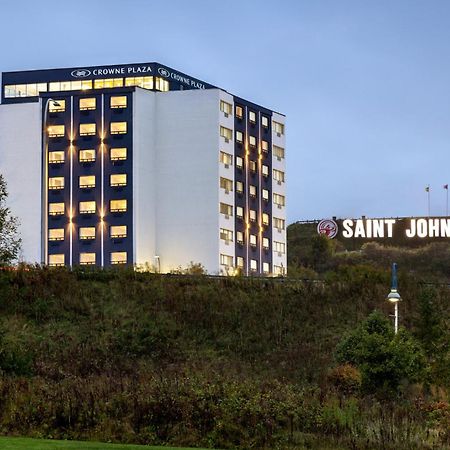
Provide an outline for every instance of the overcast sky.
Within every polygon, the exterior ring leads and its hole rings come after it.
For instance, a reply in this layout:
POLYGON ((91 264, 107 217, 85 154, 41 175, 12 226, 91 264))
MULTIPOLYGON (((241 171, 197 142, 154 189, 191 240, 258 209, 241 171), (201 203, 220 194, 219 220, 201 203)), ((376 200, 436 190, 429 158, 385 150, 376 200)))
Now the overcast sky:
POLYGON ((0 71, 157 61, 287 115, 287 143, 288 221, 336 216, 406 216, 427 214, 426 184, 431 184, 431 212, 436 215, 445 213, 446 196, 442 186, 450 181, 450 0, 372 0, 222 1, 80 0, 68 2, 59 0, 21 1, 1 0, 0 71))

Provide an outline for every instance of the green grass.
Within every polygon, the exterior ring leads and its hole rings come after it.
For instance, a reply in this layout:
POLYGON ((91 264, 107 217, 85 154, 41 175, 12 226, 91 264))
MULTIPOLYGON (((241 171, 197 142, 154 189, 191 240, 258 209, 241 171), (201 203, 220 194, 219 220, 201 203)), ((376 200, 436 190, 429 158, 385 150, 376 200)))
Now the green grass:
POLYGON ((163 450, 188 450, 187 448, 161 447, 136 445, 116 444, 109 444, 97 442, 67 441, 23 438, 0 437, 0 450, 67 450, 65 449, 73 450, 77 449, 84 450, 163 450))

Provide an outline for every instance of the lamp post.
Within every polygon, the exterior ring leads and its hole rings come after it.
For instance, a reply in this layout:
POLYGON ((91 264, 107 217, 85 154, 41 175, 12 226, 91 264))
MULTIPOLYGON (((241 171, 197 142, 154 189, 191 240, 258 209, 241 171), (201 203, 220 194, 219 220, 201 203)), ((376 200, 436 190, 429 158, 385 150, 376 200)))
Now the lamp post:
POLYGON ((49 107, 50 102, 55 107, 61 106, 58 102, 51 98, 47 98, 45 103, 43 121, 43 141, 42 164, 43 175, 42 180, 42 220, 41 218, 42 224, 42 264, 48 264, 48 235, 47 237, 48 229, 48 133, 47 126, 49 107))
POLYGON ((391 288, 390 292, 387 297, 387 300, 394 304, 394 329, 396 335, 398 331, 398 320, 399 316, 398 311, 398 302, 402 300, 400 295, 398 292, 397 266, 397 263, 392 263, 392 277, 391 288))

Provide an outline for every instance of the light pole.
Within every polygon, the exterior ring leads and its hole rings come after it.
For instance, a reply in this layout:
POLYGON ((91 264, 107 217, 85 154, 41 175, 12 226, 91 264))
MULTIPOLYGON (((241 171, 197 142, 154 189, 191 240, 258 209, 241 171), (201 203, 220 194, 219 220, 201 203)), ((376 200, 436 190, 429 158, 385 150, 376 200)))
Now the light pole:
POLYGON ((392 263, 392 275, 391 290, 387 297, 387 300, 394 304, 394 330, 396 335, 398 331, 398 320, 399 316, 398 311, 398 302, 402 300, 400 295, 398 292, 397 266, 397 263, 392 263))
POLYGON ((42 214, 41 223, 42 221, 42 263, 47 265, 48 261, 48 235, 47 237, 48 229, 48 133, 47 126, 49 107, 50 101, 55 108, 61 105, 58 102, 51 98, 47 98, 45 103, 43 121, 43 141, 42 164, 43 175, 42 180, 42 192, 41 196, 42 206, 41 210, 42 214))

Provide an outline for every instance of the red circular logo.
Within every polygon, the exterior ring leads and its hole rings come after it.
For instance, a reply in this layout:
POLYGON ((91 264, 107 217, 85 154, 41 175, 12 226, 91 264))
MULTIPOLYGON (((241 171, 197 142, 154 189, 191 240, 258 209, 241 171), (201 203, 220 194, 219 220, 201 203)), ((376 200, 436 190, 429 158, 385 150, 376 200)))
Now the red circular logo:
POLYGON ((333 220, 327 219, 320 221, 317 227, 317 232, 320 234, 325 234, 328 238, 332 239, 337 235, 338 231, 338 227, 337 223, 333 220))

